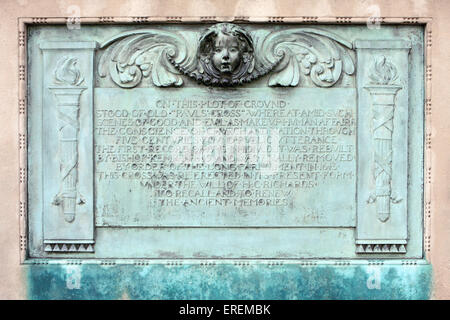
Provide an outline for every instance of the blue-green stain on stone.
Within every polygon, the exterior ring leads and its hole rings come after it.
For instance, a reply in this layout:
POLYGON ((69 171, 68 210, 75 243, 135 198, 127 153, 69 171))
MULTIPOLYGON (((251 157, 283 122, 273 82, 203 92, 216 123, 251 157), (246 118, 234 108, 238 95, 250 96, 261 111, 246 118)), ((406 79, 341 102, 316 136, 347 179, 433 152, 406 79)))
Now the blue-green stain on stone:
POLYGON ((297 264, 286 264, 278 266, 255 264, 240 266, 229 264, 206 265, 194 264, 187 264, 180 266, 168 266, 161 264, 154 264, 146 266, 125 265, 105 266, 90 264, 75 266, 49 264, 44 266, 38 265, 29 265, 25 266, 28 282, 28 299, 119 299, 125 297, 132 299, 311 299, 430 299, 432 274, 430 265, 360 265, 338 266, 329 265, 301 266, 297 264))

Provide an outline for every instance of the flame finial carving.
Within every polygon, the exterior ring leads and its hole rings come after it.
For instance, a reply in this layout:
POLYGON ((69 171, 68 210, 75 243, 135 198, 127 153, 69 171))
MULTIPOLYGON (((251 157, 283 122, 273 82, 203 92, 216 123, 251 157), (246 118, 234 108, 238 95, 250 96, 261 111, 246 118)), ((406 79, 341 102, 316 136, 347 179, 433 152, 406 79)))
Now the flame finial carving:
POLYGON ((376 85, 390 85, 394 84, 395 80, 397 80, 398 76, 396 67, 388 60, 387 60, 385 56, 379 56, 375 61, 370 74, 369 77, 372 83, 376 85))
POLYGON ((64 56, 57 63, 56 68, 54 74, 56 83, 74 86, 79 86, 84 80, 84 79, 78 66, 78 59, 72 57, 68 57, 64 56))

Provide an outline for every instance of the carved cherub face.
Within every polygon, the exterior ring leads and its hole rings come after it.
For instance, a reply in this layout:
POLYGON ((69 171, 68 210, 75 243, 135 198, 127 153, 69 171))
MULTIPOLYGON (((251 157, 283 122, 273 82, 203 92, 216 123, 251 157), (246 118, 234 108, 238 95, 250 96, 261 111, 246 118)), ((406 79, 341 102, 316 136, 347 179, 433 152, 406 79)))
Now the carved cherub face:
POLYGON ((214 66, 219 72, 224 73, 233 73, 240 64, 242 56, 237 37, 233 35, 228 35, 221 32, 216 36, 214 41, 212 55, 211 59, 214 66))
POLYGON ((202 35, 199 42, 198 55, 199 61, 197 70, 193 72, 191 76, 207 84, 218 85, 235 85, 249 80, 254 69, 253 41, 247 31, 237 25, 226 23, 219 23, 208 28, 202 35))

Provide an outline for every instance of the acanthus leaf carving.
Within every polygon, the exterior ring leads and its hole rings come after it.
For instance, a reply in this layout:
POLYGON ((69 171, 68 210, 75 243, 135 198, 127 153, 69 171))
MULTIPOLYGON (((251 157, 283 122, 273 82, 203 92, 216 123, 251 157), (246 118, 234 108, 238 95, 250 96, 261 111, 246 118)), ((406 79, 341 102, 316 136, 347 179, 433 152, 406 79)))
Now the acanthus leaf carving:
POLYGON ((126 88, 132 88, 138 85, 144 77, 150 76, 155 86, 161 87, 176 86, 181 86, 183 82, 180 71, 169 62, 169 58, 182 68, 188 70, 194 66, 194 55, 188 52, 188 45, 183 36, 173 32, 149 29, 142 30, 127 32, 114 37, 104 43, 101 48, 108 47, 101 58, 99 65, 99 73, 101 77, 106 77, 108 72, 115 83, 121 87, 126 88))
POLYGON ((281 60, 278 66, 273 71, 273 75, 270 76, 268 86, 297 86, 300 81, 300 72, 309 77, 316 86, 321 87, 330 87, 337 83, 341 77, 342 71, 351 76, 355 70, 353 59, 349 56, 348 49, 352 49, 352 44, 328 32, 320 30, 305 28, 299 29, 286 30, 274 32, 270 34, 263 40, 258 52, 260 52, 259 58, 263 61, 273 62, 277 59, 281 60))
POLYGON ((123 88, 132 88, 138 86, 144 77, 150 77, 154 85, 160 87, 179 86, 183 84, 183 75, 209 86, 235 86, 250 82, 271 73, 268 82, 268 86, 296 86, 300 84, 302 76, 310 78, 313 85, 326 88, 335 85, 342 77, 343 72, 351 76, 355 70, 354 62, 349 52, 353 49, 351 43, 331 33, 319 29, 299 28, 268 33, 260 32, 249 32, 239 25, 228 23, 219 23, 208 28, 194 41, 188 41, 180 33, 155 29, 146 29, 122 33, 106 41, 101 47, 106 49, 99 63, 99 73, 101 77, 106 77, 108 73, 114 83, 123 88))

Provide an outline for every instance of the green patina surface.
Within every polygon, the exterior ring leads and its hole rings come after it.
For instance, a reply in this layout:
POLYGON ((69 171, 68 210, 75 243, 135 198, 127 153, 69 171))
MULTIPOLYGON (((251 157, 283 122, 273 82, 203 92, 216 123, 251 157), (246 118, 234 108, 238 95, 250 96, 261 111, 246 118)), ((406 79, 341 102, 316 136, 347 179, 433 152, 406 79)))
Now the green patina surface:
POLYGON ((424 99, 423 72, 423 25, 387 25, 375 30, 363 25, 305 25, 241 24, 254 43, 255 60, 266 66, 287 48, 296 54, 280 64, 282 70, 256 78, 243 86, 229 87, 207 86, 163 66, 170 64, 161 48, 192 52, 193 62, 203 33, 212 25, 84 25, 78 30, 70 30, 64 25, 33 26, 28 29, 27 166, 28 258, 125 259, 418 259, 423 258, 423 103, 424 99), (387 127, 374 136, 375 121, 370 93, 365 87, 371 85, 375 61, 387 62, 378 64, 383 86, 387 83, 398 93, 383 92, 383 107, 376 108, 387 127), (242 130, 244 153, 236 149, 235 129, 242 130), (67 126, 66 96, 72 97, 70 114, 77 114, 67 126), (388 159, 380 165, 388 172, 376 181, 378 162, 374 159, 388 159), (181 87, 166 87, 179 77, 184 81, 181 87), (82 250, 74 247, 81 242, 96 245, 82 250), (74 208, 72 200, 76 190, 82 196, 74 208), (120 52, 121 64, 128 68, 116 66, 115 54, 120 52), (179 164, 180 156, 187 150, 187 163, 179 164), (211 149, 216 157, 214 165, 208 161, 211 149), (331 67, 316 61, 329 61, 338 63, 331 67), (61 200, 65 197, 70 207, 63 209, 61 200), (212 138, 205 133, 207 129, 214 133, 212 138), (146 40, 136 43, 135 36, 146 40), (67 135, 61 138, 61 127, 67 135), (406 242, 407 248, 396 248, 406 242))
POLYGON ((232 264, 220 264, 209 266, 194 264, 178 266, 171 266, 156 264, 145 266, 126 265, 104 266, 92 265, 27 265, 25 269, 28 283, 28 299, 118 299, 122 298, 137 299, 306 299, 429 299, 431 294, 432 271, 431 266, 426 264, 408 265, 353 265, 341 266, 327 265, 305 266, 290 264, 276 266, 258 265, 237 266, 232 264))
MULTIPOLYGON (((429 299, 431 294, 432 268, 422 260, 423 254, 423 117, 424 85, 423 26, 384 26, 376 30, 361 26, 244 25, 256 43, 274 43, 266 47, 287 46, 295 50, 299 43, 310 49, 310 38, 325 45, 317 58, 301 61, 309 68, 301 79, 298 58, 285 61, 284 70, 275 77, 263 76, 241 87, 211 88, 184 76, 182 88, 165 88, 179 77, 155 63, 154 53, 137 59, 135 54, 141 47, 130 47, 130 37, 123 42, 121 67, 130 61, 125 71, 118 72, 116 57, 109 56, 108 45, 136 33, 147 37, 147 42, 176 40, 176 45, 185 41, 176 35, 183 34, 194 57, 204 25, 107 26, 85 25, 75 32, 63 26, 37 26, 29 29, 28 46, 28 178, 28 255, 31 263, 25 266, 29 299, 429 299), (336 141, 312 140, 316 133, 302 133, 305 139, 284 140, 279 151, 281 164, 298 164, 285 170, 291 175, 272 173, 277 179, 249 175, 249 179, 229 174, 226 167, 218 167, 223 174, 214 175, 216 168, 181 170, 171 159, 173 140, 156 139, 159 135, 168 137, 179 128, 187 130, 190 143, 187 150, 203 152, 204 148, 193 149, 195 119, 207 128, 241 128, 278 130, 286 136, 301 137, 293 129, 303 129, 315 123, 320 130, 328 117, 339 119, 336 123, 357 121, 357 128, 335 135, 336 141), (336 173, 313 188, 283 187, 283 181, 316 181, 294 173, 316 171, 336 173), (79 76, 74 78, 69 87, 58 84, 61 67, 77 59, 85 87, 79 87, 79 76), (115 259, 186 259, 182 265, 169 265, 162 262, 145 265, 124 264, 104 265, 115 259), (145 159, 140 167, 134 158, 109 157, 134 144, 150 148, 136 154, 145 159), (60 130, 67 120, 66 106, 72 106, 70 114, 77 112, 77 102, 81 113, 70 125, 80 131, 67 130, 68 137, 60 138, 60 130), (74 190, 84 197, 73 211, 62 208, 60 198, 68 192, 74 198, 74 190), (383 100, 372 101, 367 86, 376 91, 395 78, 398 82, 389 84, 397 95, 383 91, 383 100), (326 65, 311 66, 325 56, 330 61, 347 61, 346 65, 329 68, 327 77, 319 79, 326 65), (387 130, 375 135, 373 128, 379 119, 372 114, 371 104, 378 106, 387 130), (382 61, 382 83, 371 85, 372 63, 382 61), (381 164, 389 174, 378 181, 374 176, 375 159, 388 159, 381 164), (199 201, 203 198, 238 200, 232 207, 220 202, 213 206, 199 201), (85 252, 74 246, 80 241, 95 242, 95 252, 85 252), (310 148, 319 143, 330 146, 331 160, 325 161, 321 149, 310 148), (133 63, 137 61, 151 61, 155 72, 149 76, 147 63, 140 69, 133 63), (176 174, 182 172, 187 183, 176 190, 176 174), (403 254, 389 249, 391 243, 402 245, 408 240, 403 254), (159 145, 167 156, 158 161, 153 145, 159 145), (307 170, 299 165, 312 162, 328 164, 307 170), (160 179, 150 164, 164 163, 160 179), (157 202, 174 194, 182 202, 157 202), (215 263, 199 264, 190 259, 217 259, 215 263), (373 197, 382 199, 385 206, 378 210, 373 197), (205 171, 206 180, 187 174, 205 171), (257 192, 261 195, 242 203, 238 201, 257 192), (76 178, 66 181, 66 166, 76 178), (266 259, 287 259, 270 266, 266 259), (68 102, 51 95, 76 97, 68 102), (81 259, 84 264, 77 265, 72 261, 57 259, 81 259), (233 264, 240 259, 256 259, 248 263, 233 264), (166 119, 156 126, 148 119, 166 119), (160 186, 172 178, 171 188, 160 186), (105 46, 94 51, 94 41, 105 46), (91 262, 105 258, 103 266, 91 262), (350 263, 332 259, 357 259, 350 263), (85 91, 81 96, 73 95, 81 88, 85 91), (392 75, 391 63, 399 70, 392 75), (338 43, 347 44, 336 52, 338 43), (141 82, 140 71, 147 74, 141 82), (255 202, 259 198, 273 202, 255 202), (366 245, 366 249, 357 247, 357 243, 366 245), (314 263, 299 259, 317 259, 314 263)), ((268 48, 263 47, 254 51, 266 57, 268 48)), ((221 151, 225 137, 217 133, 221 151)), ((130 151, 121 151, 126 156, 133 155, 130 151)), ((295 53, 303 57, 305 50, 295 53)))

